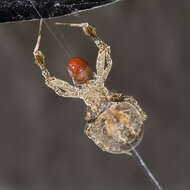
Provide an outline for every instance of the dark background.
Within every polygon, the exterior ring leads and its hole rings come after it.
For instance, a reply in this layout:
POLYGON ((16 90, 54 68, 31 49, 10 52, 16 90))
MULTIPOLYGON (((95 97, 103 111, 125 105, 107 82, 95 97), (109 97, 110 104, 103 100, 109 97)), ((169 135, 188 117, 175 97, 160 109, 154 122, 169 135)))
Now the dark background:
MULTIPOLYGON (((61 28, 53 25, 54 21, 71 22, 88 22, 96 27, 100 37, 112 47, 113 67, 106 84, 109 88, 135 97, 148 115, 145 125, 145 136, 138 150, 152 171, 166 190, 190 190, 190 142, 189 138, 190 128, 189 124, 190 118, 189 103, 190 90, 189 86, 190 78, 190 1, 186 0, 124 0, 116 4, 77 15, 48 21, 49 26, 54 30, 56 35, 65 47, 61 49, 45 27, 43 31, 42 49, 46 56, 46 60, 50 71, 58 77, 70 81, 66 69, 67 62, 73 56, 84 57, 94 69, 97 54, 97 50, 93 43, 78 29, 70 28, 61 28)), ((0 25, 0 58, 1 62, 0 77, 0 116, 1 120, 0 131, 0 189, 5 190, 83 190, 152 190, 153 187, 138 165, 131 157, 123 155, 113 155, 101 151, 83 134, 85 110, 85 104, 79 99, 60 98, 45 86, 39 71, 33 60, 32 52, 36 41, 38 29, 38 21, 0 25)))
POLYGON ((0 3, 0 23, 5 22, 11 22, 25 20, 29 20, 42 17, 43 18, 47 18, 60 16, 71 14, 76 12, 76 10, 81 10, 79 11, 90 9, 95 7, 97 8, 103 5, 108 4, 115 2, 120 0, 1 0, 0 3))

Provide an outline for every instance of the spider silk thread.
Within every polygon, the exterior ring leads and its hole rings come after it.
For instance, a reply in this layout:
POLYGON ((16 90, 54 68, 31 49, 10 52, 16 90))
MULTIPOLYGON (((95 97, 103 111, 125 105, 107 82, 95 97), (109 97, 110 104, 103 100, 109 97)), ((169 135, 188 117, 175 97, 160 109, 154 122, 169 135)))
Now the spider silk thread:
MULTIPOLYGON (((43 22, 46 27, 50 33, 57 43, 61 49, 63 49, 66 54, 66 55, 70 60, 71 56, 72 58, 71 53, 66 47, 62 42, 61 44, 61 40, 59 40, 54 32, 49 25, 44 19, 43 22)), ((42 16, 38 10, 35 6, 35 5, 32 0, 28 0, 32 6, 33 8, 41 19, 43 19, 42 16)))
MULTIPOLYGON (((162 188, 159 183, 151 172, 150 170, 145 163, 140 155, 132 145, 130 145, 132 149, 131 148, 132 152, 132 156, 135 161, 140 165, 142 169, 148 177, 152 183, 158 190, 162 190, 162 188)), ((67 57, 70 58, 71 58, 71 54, 67 47, 62 43, 61 42, 57 37, 56 35, 48 24, 47 24, 45 20, 43 20, 44 23, 46 27, 50 33, 56 41, 58 43, 59 47, 65 51, 67 57)), ((31 4, 33 8, 41 19, 43 19, 42 16, 38 10, 35 6, 35 5, 32 0, 28 0, 31 4)), ((94 4, 96 3, 95 1, 94 4)), ((75 5, 77 5, 76 3, 75 5)))

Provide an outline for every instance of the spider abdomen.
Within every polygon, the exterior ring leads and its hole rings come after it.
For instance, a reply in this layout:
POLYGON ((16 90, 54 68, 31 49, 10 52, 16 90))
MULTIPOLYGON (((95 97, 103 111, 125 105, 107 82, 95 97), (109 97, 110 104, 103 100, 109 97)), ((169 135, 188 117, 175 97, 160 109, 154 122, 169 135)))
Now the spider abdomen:
POLYGON ((97 146, 98 146, 103 150, 111 153, 120 154, 125 153, 129 153, 132 147, 136 147, 141 141, 143 137, 144 132, 144 128, 143 123, 146 118, 147 117, 135 101, 135 104, 129 101, 131 99, 126 99, 121 102, 110 102, 108 106, 104 110, 94 121, 87 124, 85 132, 89 138, 93 140, 97 146))

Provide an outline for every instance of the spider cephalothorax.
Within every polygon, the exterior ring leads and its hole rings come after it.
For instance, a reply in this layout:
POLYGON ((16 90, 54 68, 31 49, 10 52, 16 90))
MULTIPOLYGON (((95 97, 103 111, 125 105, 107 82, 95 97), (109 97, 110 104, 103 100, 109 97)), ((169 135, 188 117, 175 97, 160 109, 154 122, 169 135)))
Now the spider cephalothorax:
POLYGON ((58 25, 65 25, 82 28, 86 35, 89 35, 99 49, 96 67, 97 72, 93 74, 91 69, 85 61, 79 58, 75 58, 71 59, 68 65, 68 71, 73 80, 74 86, 65 81, 50 76, 50 74, 45 64, 45 57, 39 49, 41 37, 42 21, 41 21, 37 44, 34 50, 34 55, 36 63, 42 71, 42 75, 44 76, 46 85, 55 91, 59 96, 77 98, 82 98, 87 106, 86 120, 87 122, 85 129, 85 134, 91 139, 103 150, 108 152, 117 154, 126 153, 130 154, 131 147, 136 147, 140 142, 143 136, 144 130, 143 123, 146 119, 146 115, 142 110, 135 99, 133 97, 123 96, 122 94, 110 92, 104 85, 104 83, 112 67, 112 63, 110 47, 101 40, 96 34, 95 28, 94 28, 87 23, 75 24, 55 23, 58 25))

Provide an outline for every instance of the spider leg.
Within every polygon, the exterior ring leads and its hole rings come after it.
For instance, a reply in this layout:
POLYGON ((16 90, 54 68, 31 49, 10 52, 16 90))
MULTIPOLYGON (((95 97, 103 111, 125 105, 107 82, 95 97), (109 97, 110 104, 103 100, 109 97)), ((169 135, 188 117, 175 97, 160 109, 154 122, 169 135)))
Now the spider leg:
POLYGON ((107 65, 102 75, 102 79, 105 81, 107 78, 111 70, 112 66, 111 52, 110 47, 107 47, 106 52, 106 56, 105 54, 106 60, 107 65))
POLYGON ((41 38, 42 26, 42 24, 43 22, 41 18, 40 23, 39 32, 37 42, 35 47, 33 53, 35 60, 35 62, 40 69, 41 69, 42 75, 45 79, 45 84, 50 88, 57 94, 60 96, 65 97, 78 97, 78 88, 75 87, 71 85, 67 82, 56 78, 57 77, 52 77, 49 72, 46 66, 45 61, 45 57, 41 51, 39 50, 41 38))
POLYGON ((84 33, 92 39, 98 48, 99 49, 96 66, 97 72, 97 80, 98 80, 103 83, 107 78, 110 71, 112 67, 112 63, 110 46, 109 46, 105 43, 98 37, 96 33, 96 29, 87 23, 75 24, 63 23, 57 22, 54 24, 59 25, 63 25, 73 27, 79 27, 83 29, 84 33), (106 67, 105 64, 105 60, 106 62, 106 67))

